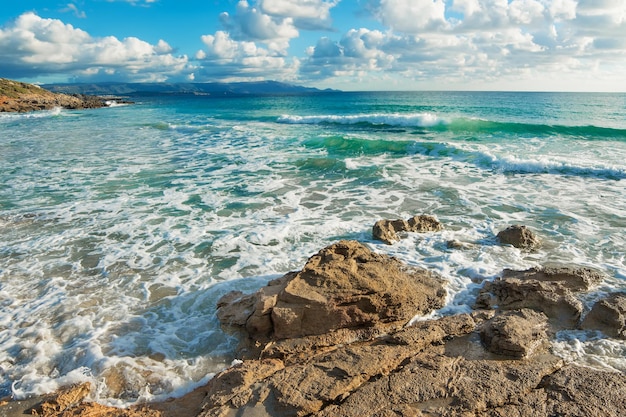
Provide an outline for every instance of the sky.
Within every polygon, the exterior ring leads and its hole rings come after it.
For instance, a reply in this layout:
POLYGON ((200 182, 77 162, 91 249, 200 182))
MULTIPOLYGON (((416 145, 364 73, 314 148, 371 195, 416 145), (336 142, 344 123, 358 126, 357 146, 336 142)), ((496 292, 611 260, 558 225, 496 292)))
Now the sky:
POLYGON ((96 82, 223 82, 273 80, 306 86, 354 91, 373 90, 495 90, 518 91, 626 91, 626 0, 91 0, 0 0, 0 77, 35 83, 96 82))

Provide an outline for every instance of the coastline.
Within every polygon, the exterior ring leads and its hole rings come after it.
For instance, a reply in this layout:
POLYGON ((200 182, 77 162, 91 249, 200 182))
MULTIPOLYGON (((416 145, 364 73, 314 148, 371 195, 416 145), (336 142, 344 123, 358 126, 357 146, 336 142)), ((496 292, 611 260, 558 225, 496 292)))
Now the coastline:
MULTIPOLYGON (((303 99, 282 98, 273 111, 254 111, 279 99, 247 98, 226 101, 183 98, 148 99, 139 106, 100 112, 55 111, 0 117, 5 134, 3 144, 6 210, 0 220, 4 246, 2 280, 5 287, 6 334, 12 338, 2 345, 10 378, 3 386, 3 397, 13 392, 19 398, 89 380, 93 389, 76 411, 93 401, 119 406, 183 395, 229 365, 233 359, 235 338, 222 331, 215 316, 216 301, 228 290, 252 291, 287 271, 299 269, 310 255, 340 238, 366 242, 372 249, 399 257, 406 263, 442 273, 448 281, 449 301, 441 315, 471 311, 480 286, 501 279, 505 268, 521 270, 557 262, 602 269, 610 278, 583 296, 583 318, 597 299, 612 291, 624 291, 621 185, 623 163, 612 163, 623 148, 623 128, 608 139, 603 131, 576 128, 565 138, 563 131, 538 135, 536 123, 506 125, 510 135, 471 120, 464 106, 461 111, 470 127, 459 129, 450 120, 432 128, 404 127, 405 118, 391 127, 377 127, 378 108, 355 99, 350 112, 333 107, 334 100, 318 96, 311 112, 331 115, 308 126, 277 123, 278 112, 293 114, 293 120, 310 112, 298 109, 303 99), (417 212, 433 213, 446 224, 444 231, 417 235, 410 220, 399 221, 401 241, 388 246, 371 241, 368 226, 375 217, 407 216, 417 212), (545 245, 537 251, 519 250, 495 243, 497 230, 520 221, 541 232, 545 245), (86 361, 72 361, 93 347, 109 350, 86 361), (86 279, 104 284, 96 293, 82 287, 86 279), (355 126, 343 124, 362 112, 367 123, 355 126), (72 370, 83 363, 92 371, 83 378, 72 370), (542 167, 545 160, 558 167, 562 157, 568 159, 564 169, 542 167), (42 304, 53 319, 47 320, 33 308, 42 304), (88 327, 109 329, 102 338, 90 333, 88 327), (470 143, 464 135, 478 127, 482 129, 470 143), (227 351, 214 366, 201 363, 227 351), (212 285, 213 276, 227 280, 223 285, 212 285), (594 149, 598 158, 579 157, 594 149), (50 338, 34 337, 50 329, 50 338), (121 360, 125 362, 119 369, 109 365, 121 360), (342 124, 328 124, 336 116, 342 124), (59 231, 65 236, 59 249, 59 231)), ((561 332, 553 348, 565 360, 624 370, 625 342, 578 329, 561 332)), ((428 351, 444 360, 461 348, 483 347, 469 336, 452 336, 437 343, 445 346, 443 357, 432 343, 428 351)), ((189 398, 160 403, 164 409, 179 403, 203 405, 206 393, 193 400, 189 398)), ((409 114, 410 126, 421 126, 421 121, 409 114)), ((548 390, 537 386, 531 392, 547 396, 548 390)), ((307 355, 312 359, 327 352, 316 350, 307 355)), ((450 113, 436 108, 440 121, 450 113)), ((313 369, 330 369, 317 361, 313 369)), ((330 373, 342 376, 343 366, 330 373)), ((575 313, 576 303, 564 304, 575 313)), ((278 370, 272 380, 288 371, 278 370)), ((350 96, 340 97, 342 107, 350 96)), ((358 348, 352 341, 343 345, 358 348)))
MULTIPOLYGON (((233 291, 217 302, 217 315, 224 328, 240 334, 239 361, 187 395, 165 401, 133 405, 123 410, 90 402, 90 383, 67 387, 53 394, 0 405, 1 416, 14 417, 28 413, 40 416, 206 417, 211 416, 422 416, 506 416, 591 415, 622 416, 626 411, 626 380, 623 373, 596 369, 564 360, 551 352, 550 343, 558 331, 569 329, 593 329, 615 338, 625 337, 626 294, 616 293, 599 301, 584 317, 579 297, 608 277, 602 272, 574 266, 535 268, 523 271, 505 270, 496 281, 485 281, 471 312, 424 319, 445 303, 445 281, 434 272, 406 265, 391 256, 376 254, 357 241, 340 241, 312 256, 301 271, 288 273, 252 294, 233 291), (411 319, 416 310, 423 319, 411 319)), ((499 243, 531 251, 541 240, 524 226, 511 226, 497 236, 499 243)), ((380 235, 377 231, 404 232, 407 222, 400 220, 378 221, 374 230, 375 238, 391 244, 401 236, 380 235)), ((409 233, 432 233, 432 222, 422 228, 413 226, 409 233)))
POLYGON ((74 110, 81 109, 92 109, 105 107, 109 107, 111 103, 126 104, 130 102, 118 97, 105 97, 81 94, 72 94, 54 93, 32 84, 23 83, 6 79, 0 78, 0 113, 21 113, 42 110, 51 110, 55 108, 61 108, 74 110))

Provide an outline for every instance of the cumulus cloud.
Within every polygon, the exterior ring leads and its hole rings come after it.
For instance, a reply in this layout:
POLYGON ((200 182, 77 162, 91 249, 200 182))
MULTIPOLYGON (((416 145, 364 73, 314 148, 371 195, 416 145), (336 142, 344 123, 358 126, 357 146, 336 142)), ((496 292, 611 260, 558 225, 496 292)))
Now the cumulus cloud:
POLYGON ((134 37, 125 38, 121 40, 111 36, 102 38, 91 37, 87 32, 55 19, 44 19, 30 12, 21 15, 13 22, 0 30, 0 59, 8 76, 21 78, 70 73, 74 74, 77 80, 98 79, 114 76, 118 80, 147 81, 163 81, 172 76, 177 76, 189 66, 187 56, 176 57, 171 54, 172 48, 164 41, 160 40, 156 46, 134 37))
POLYGON ((220 15, 220 20, 224 29, 201 37, 205 48, 197 52, 195 57, 203 67, 196 72, 196 78, 211 81, 223 78, 230 80, 255 80, 269 78, 280 80, 291 80, 295 78, 299 63, 297 58, 287 58, 290 41, 300 35, 293 17, 284 15, 289 11, 285 7, 294 2, 281 1, 268 2, 275 14, 265 13, 261 6, 253 7, 245 0, 240 0, 233 15, 225 12, 220 15))
POLYGON ((248 41, 259 41, 265 43, 269 49, 282 55, 286 55, 286 51, 289 45, 289 40, 298 36, 300 34, 293 24, 293 19, 289 17, 273 17, 263 13, 258 8, 250 7, 246 0, 241 0, 237 5, 236 13, 233 17, 226 13, 221 13, 220 19, 224 27, 234 39, 248 41))
POLYGON ((258 46, 254 41, 238 41, 231 38, 228 32, 219 31, 212 35, 202 35, 202 41, 206 48, 198 51, 194 57, 204 65, 195 73, 196 79, 212 81, 218 80, 229 81, 245 81, 260 80, 270 78, 280 80, 294 79, 298 64, 298 60, 289 60, 272 50, 258 46))
POLYGON ((367 5, 368 10, 385 29, 381 31, 351 30, 336 42, 326 37, 310 48, 301 67, 303 74, 313 80, 328 80, 341 74, 348 80, 347 75, 356 77, 368 73, 370 78, 404 80, 409 83, 435 81, 442 85, 486 85, 504 80, 533 82, 546 77, 570 76, 579 79, 591 71, 615 76, 615 68, 624 67, 619 61, 626 53, 626 3, 620 0, 368 0, 367 5))
POLYGON ((318 29, 326 29, 330 28, 332 22, 331 15, 331 9, 339 3, 339 0, 333 0, 329 1, 321 0, 258 0, 259 8, 266 14, 273 16, 293 19, 294 25, 300 29, 305 29, 309 30, 318 29))
POLYGON ((359 76, 369 72, 378 72, 392 68, 395 58, 393 54, 383 51, 390 43, 390 35, 376 30, 362 29, 354 29, 347 32, 337 44, 326 37, 320 39, 316 45, 307 51, 308 58, 300 70, 310 78, 325 78, 335 76, 359 76))
POLYGON ((446 26, 447 22, 445 16, 445 4, 444 0, 381 0, 377 1, 372 1, 370 5, 376 17, 386 26, 396 31, 410 33, 418 32, 427 29, 432 30, 441 28, 446 26))

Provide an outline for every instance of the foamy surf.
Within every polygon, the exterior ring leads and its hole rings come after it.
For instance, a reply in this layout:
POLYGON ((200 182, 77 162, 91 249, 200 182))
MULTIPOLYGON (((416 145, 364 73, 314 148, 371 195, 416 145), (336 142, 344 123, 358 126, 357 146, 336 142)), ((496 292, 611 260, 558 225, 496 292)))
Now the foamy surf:
POLYGON ((277 120, 278 123, 294 124, 338 124, 353 125, 358 124, 381 125, 411 127, 428 127, 445 124, 444 120, 436 115, 431 113, 400 114, 398 113, 374 113, 370 114, 342 115, 298 116, 300 115, 282 115, 277 120))
MULTIPOLYGON (((468 311, 483 281, 494 279, 505 268, 522 269, 554 262, 596 267, 612 277, 585 300, 587 309, 599 293, 626 289, 623 188, 625 143, 620 133, 626 128, 604 96, 597 98, 607 111, 588 120, 570 120, 568 112, 551 113, 539 102, 507 94, 505 106, 491 95, 464 95, 397 94, 389 95, 352 94, 325 96, 220 99, 175 97, 132 106, 91 113, 62 111, 75 117, 26 116, 0 117, 0 211, 0 393, 21 398, 83 380, 95 382, 94 400, 117 405, 164 398, 191 390, 233 361, 236 341, 216 324, 215 303, 226 292, 235 289, 248 292, 289 271, 300 269, 308 257, 339 239, 357 239, 378 252, 392 254, 407 263, 439 272, 448 282, 448 304, 437 315, 468 311), (423 213, 435 215, 445 226, 444 232, 411 235, 391 247, 372 240, 371 225, 380 218, 404 218, 423 213), (542 237, 544 245, 533 253, 498 245, 493 236, 512 223, 526 224, 542 237), (451 239, 467 245, 462 251, 448 248, 451 239)), ((588 358, 616 369, 620 349, 611 339, 573 333, 558 346, 564 357, 588 358)), ((572 106, 569 95, 558 105, 572 106)))

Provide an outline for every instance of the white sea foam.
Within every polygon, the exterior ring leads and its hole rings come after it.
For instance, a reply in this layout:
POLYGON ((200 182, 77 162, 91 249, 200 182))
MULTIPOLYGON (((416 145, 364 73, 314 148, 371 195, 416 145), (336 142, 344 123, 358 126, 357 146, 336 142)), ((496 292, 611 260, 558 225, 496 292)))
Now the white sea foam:
POLYGON ((430 127, 445 123, 444 119, 432 113, 415 113, 411 114, 389 113, 374 113, 370 114, 344 115, 321 115, 315 116, 285 115, 280 116, 277 120, 279 123, 294 124, 320 124, 324 123, 345 124, 353 124, 366 123, 376 125, 383 125, 411 127, 430 127))
POLYGON ((594 331, 560 331, 552 345, 552 350, 554 354, 561 357, 570 362, 574 362, 583 365, 610 371, 626 372, 626 341, 608 338, 600 332, 594 331))
MULTIPOLYGON (((235 340, 220 330, 215 315, 215 302, 232 288, 250 292, 287 271, 300 269, 308 257, 338 239, 358 239, 378 252, 391 254, 410 264, 438 271, 448 282, 449 304, 436 315, 467 311, 482 282, 496 277, 503 268, 522 269, 554 261, 598 267, 612 277, 585 300, 587 308, 597 294, 625 287, 623 178, 623 144, 607 149, 572 140, 532 138, 513 140, 484 136, 471 141, 446 134, 428 137, 373 129, 330 143, 308 141, 329 136, 329 128, 318 123, 405 123, 409 126, 444 122, 415 112, 397 120, 348 118, 340 122, 306 119, 300 124, 208 118, 206 110, 189 116, 147 105, 99 113, 94 118, 46 119, 30 132, 7 124, 12 142, 1 142, 0 171, 5 187, 0 189, 0 306, 0 390, 20 397, 51 390, 70 381, 96 381, 95 400, 121 405, 178 394, 206 381, 207 376, 232 363, 235 340), (446 227, 442 233, 412 234, 392 247, 372 240, 371 227, 379 218, 407 218, 420 213, 435 214, 446 227), (533 253, 495 244, 495 233, 514 222, 528 225, 542 237, 545 246, 533 253), (340 151, 366 140, 401 144, 366 153, 340 151), (450 239, 467 243, 466 249, 448 249, 450 239)), ((612 363, 614 352, 608 348, 596 358, 612 363)))

